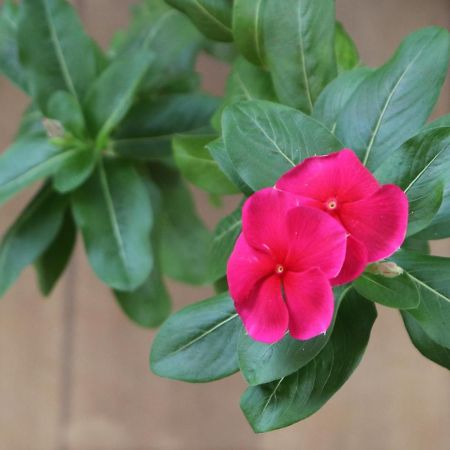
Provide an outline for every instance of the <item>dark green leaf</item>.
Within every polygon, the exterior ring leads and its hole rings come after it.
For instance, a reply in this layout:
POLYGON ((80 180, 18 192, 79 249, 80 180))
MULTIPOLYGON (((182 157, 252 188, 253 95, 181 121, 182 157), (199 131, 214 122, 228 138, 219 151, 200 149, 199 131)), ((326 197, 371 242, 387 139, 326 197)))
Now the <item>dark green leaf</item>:
POLYGON ((434 362, 450 370, 450 348, 441 346, 430 338, 425 332, 417 321, 411 315, 406 312, 402 312, 402 316, 409 335, 412 342, 422 355, 434 362))
POLYGON ((148 328, 158 327, 169 316, 171 307, 170 298, 161 276, 157 267, 155 266, 146 281, 137 290, 130 292, 125 292, 115 291, 114 293, 119 305, 126 315, 133 321, 139 325, 148 328))
POLYGON ((185 13, 205 36, 211 39, 221 41, 232 41, 231 27, 232 17, 232 4, 231 0, 166 0, 167 3, 185 13))
POLYGON ((344 110, 339 116, 335 133, 345 145, 354 150, 369 169, 374 170, 401 144, 413 134, 424 124, 435 104, 447 72, 449 49, 449 36, 446 30, 435 27, 418 30, 406 38, 390 61, 367 77, 359 86, 344 110))
POLYGON ((176 163, 182 175, 188 179, 191 183, 212 194, 219 195, 225 195, 234 194, 239 192, 235 186, 223 173, 205 146, 215 138, 215 135, 178 135, 173 140, 173 150, 176 163))
POLYGON ((293 167, 306 157, 319 154, 326 154, 332 151, 342 149, 342 144, 323 125, 306 115, 292 108, 265 101, 256 100, 234 104, 228 107, 224 112, 222 120, 223 135, 226 149, 235 168, 241 178, 254 190, 273 185, 281 175, 293 167))
MULTIPOLYGON (((267 345, 256 341, 249 337, 246 333, 242 333, 238 344, 239 362, 242 373, 247 382, 251 385, 256 385, 265 383, 285 377, 295 372, 309 363, 312 359, 316 357, 329 340, 332 333, 334 322, 326 333, 306 341, 301 341, 293 338, 288 334, 280 341, 274 344, 267 345)), ((341 287, 335 289, 335 314, 337 314, 342 301, 348 291, 348 288, 341 287)))
POLYGON ((114 289, 126 291, 133 291, 142 284, 149 275, 153 265, 153 261, 150 243, 150 233, 152 225, 152 211, 147 189, 141 178, 132 165, 122 160, 116 159, 105 159, 86 183, 73 194, 73 208, 75 220, 82 233, 89 260, 99 278, 114 289))
POLYGON ((228 260, 234 247, 235 242, 241 231, 242 224, 241 215, 241 205, 238 208, 219 222, 214 232, 208 259, 209 261, 209 272, 211 280, 217 280, 226 274, 226 268, 228 260))
POLYGON ((386 306, 399 309, 406 309, 417 308, 420 302, 420 298, 419 291, 416 284, 406 272, 402 274, 394 277, 388 277, 378 274, 367 272, 360 276, 357 280, 352 283, 358 293, 367 299, 386 306))
POLYGON ((42 111, 46 113, 47 103, 52 93, 58 90, 64 90, 72 94, 79 104, 81 104, 83 96, 101 69, 99 65, 99 50, 96 45, 83 31, 81 23, 72 6, 65 0, 23 0, 23 11, 19 25, 18 33, 21 61, 26 70, 26 74, 32 94, 42 111))
POLYGON ((417 309, 407 310, 417 321, 431 339, 443 346, 450 348, 450 258, 445 258, 430 256, 426 256, 411 252, 401 251, 390 258, 409 273, 410 276, 416 283, 419 289, 421 301, 417 309))
POLYGON ((64 216, 64 212, 67 205, 67 199, 53 192, 47 184, 26 207, 19 217, 6 233, 0 245, 0 296, 2 296, 16 280, 24 268, 32 263, 46 250, 58 233, 64 216))
POLYGON ((51 96, 47 106, 47 117, 53 119, 58 120, 63 126, 66 132, 68 132, 79 138, 85 137, 86 127, 82 111, 81 111, 80 106, 74 97, 69 93, 65 91, 57 91, 51 96))
POLYGON ((98 133, 97 141, 99 145, 105 145, 105 140, 109 134, 118 124, 128 111, 134 99, 135 94, 154 58, 154 55, 146 50, 138 50, 128 52, 110 64, 92 86, 87 95, 85 103, 88 123, 93 133, 98 133))
POLYGON ((171 138, 178 133, 196 132, 208 125, 212 115, 218 106, 218 99, 209 95, 198 93, 185 94, 161 96, 155 99, 141 100, 129 112, 115 134, 113 143, 115 151, 124 156, 136 159, 157 159, 170 157, 171 152, 171 138))
POLYGON ((427 240, 423 240, 418 237, 418 235, 414 236, 406 239, 402 245, 402 248, 408 251, 410 251, 417 252, 423 254, 429 254, 430 252, 430 246, 427 240))
POLYGON ((422 230, 430 223, 442 204, 443 192, 443 186, 449 184, 450 162, 450 127, 445 128, 439 128, 423 131, 409 140, 393 153, 376 171, 375 175, 381 183, 394 183, 401 187, 408 196, 410 204, 408 235, 412 235, 422 230))
POLYGON ((341 23, 337 21, 336 25, 335 38, 335 50, 338 73, 341 73, 345 71, 350 70, 357 66, 359 62, 359 55, 358 50, 354 42, 341 23))
POLYGON ((372 73, 372 69, 365 67, 360 67, 343 73, 328 84, 319 96, 314 106, 313 117, 320 121, 325 125, 334 133, 338 117, 345 107, 355 91, 362 82, 366 79, 368 75, 372 73))
POLYGON ((336 76, 336 67, 334 41, 335 29, 335 6, 333 0, 283 0, 283 2, 269 1, 265 4, 264 25, 264 44, 268 67, 271 73, 277 95, 282 102, 310 114, 313 108, 313 104, 323 88, 336 76))
POLYGON ((59 230, 53 241, 41 256, 34 263, 38 279, 40 289, 42 294, 46 296, 50 294, 66 267, 70 259, 75 244, 76 236, 76 228, 70 211, 66 211, 63 221, 59 230))
POLYGON ((4 74, 8 79, 14 83, 20 88, 25 91, 28 89, 26 77, 22 66, 19 59, 19 52, 17 39, 19 10, 19 6, 12 0, 6 0, 1 8, 0 15, 0 72, 4 74))
POLYGON ((163 325, 154 340, 150 357, 151 368, 154 373, 164 377, 191 382, 208 382, 228 376, 238 371, 237 344, 242 325, 229 295, 225 293, 204 301, 188 306, 170 317, 163 325))
POLYGON ((308 364, 288 377, 262 385, 250 387, 246 390, 241 400, 241 407, 243 411, 255 432, 264 432, 288 426, 311 415, 321 408, 341 387, 347 380, 360 362, 368 342, 372 326, 376 318, 376 310, 373 304, 351 291, 344 300, 339 312, 333 332, 329 341, 320 353, 308 364))

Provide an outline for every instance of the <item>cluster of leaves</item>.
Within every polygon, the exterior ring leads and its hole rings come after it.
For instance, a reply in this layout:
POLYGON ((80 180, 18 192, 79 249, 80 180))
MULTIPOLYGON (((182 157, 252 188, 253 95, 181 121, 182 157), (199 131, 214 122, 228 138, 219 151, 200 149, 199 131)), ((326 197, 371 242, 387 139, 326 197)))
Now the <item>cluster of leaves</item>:
POLYGON ((27 265, 34 264, 42 293, 48 295, 67 265, 74 247, 77 231, 81 233, 90 263, 97 276, 113 290, 119 304, 127 315, 140 325, 150 327, 159 325, 170 312, 170 300, 161 275, 166 275, 185 282, 202 283, 207 282, 206 257, 210 235, 197 215, 190 193, 175 166, 170 142, 173 135, 180 132, 196 133, 209 128, 210 119, 218 105, 218 100, 199 91, 199 81, 194 66, 198 52, 205 46, 205 39, 184 15, 160 0, 145 0, 135 7, 134 17, 128 28, 116 35, 107 51, 103 52, 85 32, 75 11, 67 0, 24 0, 17 4, 11 0, 4 2, 0 12, 0 71, 31 98, 14 142, 0 157, 0 203, 5 202, 24 188, 42 181, 40 189, 6 233, 0 245, 0 295, 4 294, 27 265))
MULTIPOLYGON (((208 382, 241 371, 249 386, 241 400, 241 408, 255 431, 264 432, 290 425, 316 412, 347 380, 362 358, 376 315, 376 303, 398 309, 413 343, 424 356, 450 370, 450 258, 428 256, 428 240, 450 237, 450 116, 445 116, 432 123, 425 124, 437 100, 448 70, 449 32, 437 27, 421 29, 406 38, 389 61, 377 69, 365 67, 359 60, 356 47, 341 25, 335 23, 334 0, 245 1, 167 0, 191 18, 200 30, 210 38, 234 42, 240 53, 233 66, 223 104, 213 118, 216 133, 208 137, 174 141, 179 168, 193 182, 207 190, 212 188, 211 180, 202 173, 207 159, 212 173, 222 171, 244 195, 273 184, 284 173, 308 156, 328 153, 346 147, 353 149, 381 183, 396 183, 406 192, 410 203, 408 238, 386 267, 396 267, 388 278, 378 266, 371 267, 355 282, 335 290, 336 310, 335 320, 327 333, 305 342, 287 336, 278 343, 270 345, 255 342, 246 335, 227 292, 188 307, 169 318, 155 339, 150 357, 152 370, 161 376, 192 382, 208 382), (190 154, 189 160, 182 158, 183 153, 190 154)), ((241 228, 239 208, 220 222, 215 232, 209 265, 212 278, 220 281, 225 274, 226 263, 241 228)))

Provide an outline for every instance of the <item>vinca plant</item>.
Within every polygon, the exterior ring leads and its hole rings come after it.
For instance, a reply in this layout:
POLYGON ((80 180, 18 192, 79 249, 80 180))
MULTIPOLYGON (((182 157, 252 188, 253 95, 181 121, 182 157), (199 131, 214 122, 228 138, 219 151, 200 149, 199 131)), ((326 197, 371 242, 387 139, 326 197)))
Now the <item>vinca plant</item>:
POLYGON ((30 104, 24 114, 14 142, 0 155, 0 200, 3 204, 28 186, 38 185, 36 194, 7 231, 0 245, 0 296, 5 293, 26 266, 34 264, 42 293, 48 296, 70 260, 77 234, 81 234, 91 267, 102 282, 111 287, 120 306, 131 319, 142 326, 151 327, 159 325, 170 312, 170 300, 163 279, 163 275, 188 283, 201 284, 208 280, 206 261, 210 235, 196 213, 191 195, 174 163, 171 147, 171 136, 177 133, 196 133, 211 129, 210 120, 218 105, 218 100, 200 91, 195 65, 198 52, 212 44, 202 36, 184 15, 160 0, 145 0, 137 5, 129 27, 117 34, 105 52, 87 35, 73 7, 67 0, 26 0, 15 2, 8 0, 1 6, 0 29, 0 71, 30 97, 30 104))
POLYGON ((217 225, 208 255, 208 277, 216 283, 217 295, 187 307, 172 315, 162 326, 153 343, 150 356, 151 369, 159 376, 195 383, 212 382, 240 371, 248 386, 241 399, 241 409, 255 432, 266 432, 291 425, 317 412, 347 381, 363 357, 380 306, 398 310, 413 344, 425 357, 450 370, 450 258, 430 256, 428 241, 450 237, 450 115, 429 121, 448 72, 450 32, 435 26, 421 29, 404 38, 391 58, 379 68, 367 67, 359 57, 355 43, 336 19, 334 0, 166 0, 187 16, 207 39, 233 44, 236 51, 224 98, 211 120, 212 131, 202 134, 180 134, 173 139, 173 159, 186 180, 211 193, 224 175, 242 195, 238 208, 217 225))

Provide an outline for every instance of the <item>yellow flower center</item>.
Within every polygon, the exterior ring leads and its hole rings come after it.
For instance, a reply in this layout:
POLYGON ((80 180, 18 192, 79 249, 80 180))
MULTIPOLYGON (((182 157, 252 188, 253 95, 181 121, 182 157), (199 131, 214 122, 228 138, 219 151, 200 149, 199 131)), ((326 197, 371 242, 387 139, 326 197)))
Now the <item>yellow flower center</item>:
POLYGON ((275 268, 275 273, 279 275, 283 274, 285 269, 284 270, 284 266, 280 264, 277 264, 275 268))

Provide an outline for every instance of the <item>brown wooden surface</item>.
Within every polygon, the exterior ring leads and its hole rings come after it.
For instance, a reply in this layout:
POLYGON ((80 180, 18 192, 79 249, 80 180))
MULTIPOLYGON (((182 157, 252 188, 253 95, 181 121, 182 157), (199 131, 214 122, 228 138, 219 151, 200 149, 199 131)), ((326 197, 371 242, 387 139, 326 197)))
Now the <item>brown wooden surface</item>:
MULTIPOLYGON (((28 269, 0 304, 0 449, 11 450, 137 450, 146 449, 189 450, 214 449, 409 450, 448 450, 450 446, 450 380, 448 372, 423 359, 411 345, 396 312, 382 307, 364 361, 348 384, 315 416, 290 428, 263 435, 253 435, 239 409, 239 397, 245 386, 240 375, 209 385, 191 385, 159 379, 148 371, 148 352, 153 333, 138 328, 126 320, 115 304, 109 292, 90 271, 82 249, 80 244, 69 270, 50 299, 44 300, 39 296, 32 271, 28 269)), ((358 42, 364 60, 370 64, 380 64, 390 55, 404 35, 419 27, 434 24, 448 26, 450 10, 448 0, 339 0, 337 5, 338 15, 358 42)), ((104 45, 115 29, 126 23, 129 0, 77 0, 76 4, 90 33, 104 45)), ((2 79, 0 83, 0 144, 3 149, 10 142, 20 114, 26 103, 23 96, 2 79)), ((210 91, 220 93, 225 77, 225 67, 202 58, 201 69, 208 76, 205 85, 210 91)), ((211 293, 208 289, 198 289, 171 284, 176 309, 211 293)), ((26 193, 1 208, 0 229, 5 229, 31 194, 26 193)), ((211 226, 223 213, 209 207, 204 196, 197 193, 200 211, 211 226)), ((448 112, 450 96, 447 84, 436 114, 448 112)), ((435 254, 450 255, 450 246, 447 241, 434 244, 435 254)))

